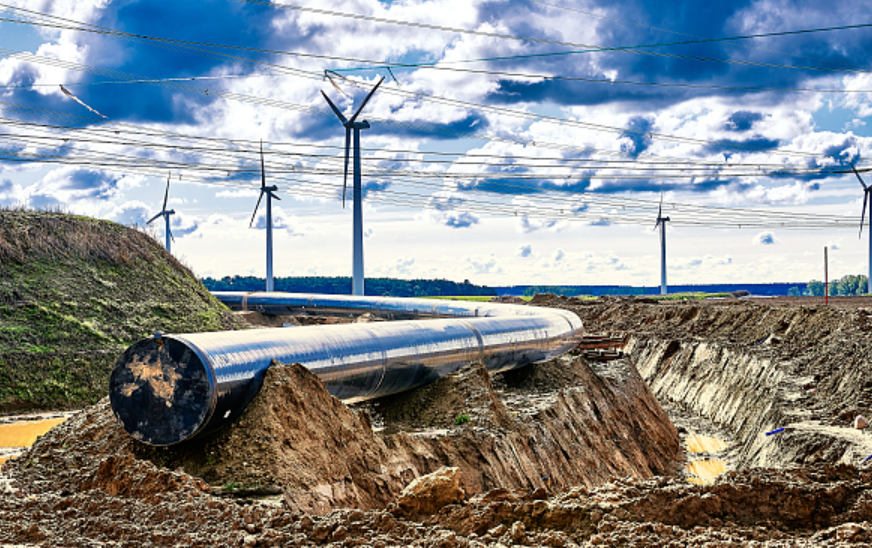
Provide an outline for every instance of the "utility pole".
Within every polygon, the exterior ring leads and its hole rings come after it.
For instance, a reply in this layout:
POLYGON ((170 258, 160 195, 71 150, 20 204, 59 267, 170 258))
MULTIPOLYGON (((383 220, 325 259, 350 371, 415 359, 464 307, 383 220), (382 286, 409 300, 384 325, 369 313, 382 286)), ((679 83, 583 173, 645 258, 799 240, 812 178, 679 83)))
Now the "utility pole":
POLYGON ((825 305, 828 305, 828 249, 826 245, 824 248, 824 252, 825 282, 825 305))

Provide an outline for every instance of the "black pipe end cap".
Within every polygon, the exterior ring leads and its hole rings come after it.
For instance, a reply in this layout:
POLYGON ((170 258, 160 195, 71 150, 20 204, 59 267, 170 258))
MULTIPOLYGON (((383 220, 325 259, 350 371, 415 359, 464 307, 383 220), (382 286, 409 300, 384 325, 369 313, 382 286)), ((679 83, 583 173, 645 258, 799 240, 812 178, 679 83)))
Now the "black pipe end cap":
POLYGON ((184 342, 163 336, 141 340, 128 348, 118 360, 110 377, 110 403, 116 417, 131 436, 138 440, 151 445, 164 446, 176 444, 195 435, 210 418, 212 403, 212 390, 206 364, 184 342))

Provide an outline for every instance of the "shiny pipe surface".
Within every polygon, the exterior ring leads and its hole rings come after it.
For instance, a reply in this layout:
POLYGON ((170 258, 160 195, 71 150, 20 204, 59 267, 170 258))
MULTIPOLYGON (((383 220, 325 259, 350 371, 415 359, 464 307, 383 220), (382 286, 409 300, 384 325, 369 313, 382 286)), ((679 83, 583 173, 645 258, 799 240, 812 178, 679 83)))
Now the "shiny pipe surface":
POLYGON ((472 361, 482 361, 490 372, 498 372, 549 359, 573 348, 582 336, 582 322, 575 314, 562 310, 517 305, 438 300, 279 293, 215 292, 215 296, 233 310, 254 310, 269 314, 325 314, 338 315, 371 313, 377 316, 405 321, 281 328, 155 336, 135 343, 120 356, 110 378, 110 399, 114 413, 127 432, 140 441, 157 446, 171 445, 214 431, 238 418, 259 390, 266 370, 274 360, 284 363, 300 363, 318 376, 332 395, 348 403, 399 393, 428 384, 472 361))

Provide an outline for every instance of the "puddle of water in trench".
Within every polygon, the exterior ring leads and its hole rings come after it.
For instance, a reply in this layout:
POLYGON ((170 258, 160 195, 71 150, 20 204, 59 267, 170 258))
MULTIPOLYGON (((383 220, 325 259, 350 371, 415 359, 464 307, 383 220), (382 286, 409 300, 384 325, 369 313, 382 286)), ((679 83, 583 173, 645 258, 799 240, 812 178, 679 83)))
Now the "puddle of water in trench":
POLYGON ((690 461, 686 466, 686 471, 696 477, 688 477, 687 480, 691 483, 699 485, 708 485, 712 484, 717 476, 729 471, 728 464, 722 460, 713 459, 711 460, 704 460, 690 461))
POLYGON ((727 442, 718 438, 697 434, 691 434, 686 437, 687 450, 694 453, 706 452, 711 453, 722 451, 728 446, 727 442))
MULTIPOLYGON (((63 417, 37 421, 32 421, 16 422, 5 424, 0 424, 0 450, 10 448, 22 448, 31 446, 36 440, 38 436, 43 435, 55 426, 65 421, 69 417, 63 417)), ((0 457, 0 467, 12 456, 8 456, 0 457)))

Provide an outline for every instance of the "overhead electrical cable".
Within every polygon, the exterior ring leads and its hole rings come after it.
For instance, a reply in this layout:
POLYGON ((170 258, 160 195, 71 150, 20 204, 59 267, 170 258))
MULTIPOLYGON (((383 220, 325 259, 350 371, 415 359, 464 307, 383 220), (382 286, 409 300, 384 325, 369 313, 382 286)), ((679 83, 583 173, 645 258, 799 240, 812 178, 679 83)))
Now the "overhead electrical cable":
POLYGON ((676 42, 627 46, 608 47, 532 37, 528 37, 421 23, 311 7, 287 4, 263 0, 232 0, 243 3, 266 6, 276 9, 282 9, 371 22, 426 29, 459 34, 463 34, 550 45, 557 45, 578 48, 587 48, 583 51, 571 53, 588 53, 618 51, 647 55, 704 61, 714 61, 756 66, 841 72, 872 72, 868 70, 798 66, 799 65, 782 65, 730 59, 723 59, 645 51, 642 49, 661 47, 741 40, 762 37, 780 36, 872 27, 872 23, 865 23, 817 29, 808 29, 732 37, 709 38, 676 42))
MULTIPOLYGON (((576 44, 567 44, 572 46, 590 48, 580 51, 569 51, 518 55, 467 60, 442 61, 426 63, 393 63, 382 61, 362 60, 286 51, 168 38, 161 38, 133 33, 129 33, 78 21, 15 7, 0 3, 0 5, 34 15, 66 21, 67 25, 56 24, 45 22, 0 18, 3 21, 43 26, 65 30, 88 32, 151 41, 171 45, 189 45, 282 55, 310 57, 378 64, 378 67, 364 67, 333 69, 337 71, 364 70, 389 67, 430 68, 444 70, 454 70, 449 67, 436 67, 436 63, 455 64, 507 60, 564 55, 617 51, 703 61, 711 61, 764 67, 823 71, 869 73, 867 69, 853 68, 821 67, 798 65, 791 65, 691 56, 644 51, 634 51, 638 48, 647 48, 749 39, 778 35, 800 34, 872 27, 872 23, 815 29, 808 29, 709 39, 705 38, 689 41, 616 47, 587 46, 576 44), (84 25, 79 27, 72 27, 68 24, 84 25)), ((643 83, 627 81, 619 81, 623 83, 641 85, 658 85, 655 83, 643 83)), ((538 40, 521 37, 513 37, 517 40, 534 42, 538 40)), ((805 91, 807 88, 793 88, 798 91, 805 91)), ((792 55, 782 52, 763 50, 788 55, 792 55)), ((243 2, 252 2, 252 0, 233 0, 243 2)))
MULTIPOLYGON (((619 127, 573 120, 441 97, 434 95, 391 88, 386 88, 383 92, 402 95, 475 110, 586 129, 623 134, 633 134, 681 143, 732 148, 749 151, 763 152, 770 154, 812 157, 826 157, 827 155, 773 148, 754 147, 730 142, 716 141, 651 132, 637 131, 619 127)), ((151 84, 192 92, 196 92, 219 97, 292 110, 329 115, 326 109, 226 91, 221 89, 201 88, 182 82, 154 82, 151 84)), ((73 70, 78 70, 121 79, 142 79, 142 76, 17 51, 0 48, 0 55, 14 56, 18 59, 73 70)), ((369 119, 390 125, 440 133, 462 134, 468 137, 474 137, 507 142, 526 142, 536 145, 538 141, 517 139, 475 132, 450 131, 424 123, 409 123, 368 115, 369 119)), ((364 84, 349 78, 345 80, 357 86, 364 84)), ((554 148, 565 146, 557 144, 554 148)), ((571 149, 579 147, 565 147, 571 149)))
MULTIPOLYGON (((429 100, 481 110, 487 110, 513 116, 518 116, 550 122, 568 123, 589 129, 626 133, 632 133, 682 142, 701 143, 738 148, 754 149, 754 147, 748 147, 732 143, 702 140, 697 140, 676 136, 669 136, 652 132, 636 132, 632 130, 599 124, 590 124, 548 116, 534 115, 518 111, 444 98, 427 94, 411 92, 404 92, 419 97, 425 97, 429 100)), ((780 149, 764 149, 769 153, 787 154, 791 153, 808 156, 818 156, 818 155, 802 152, 784 151, 780 149)), ((403 94, 403 90, 391 89, 386 92, 403 94)), ((382 123, 392 124, 396 121, 381 119, 382 123)), ((298 73, 303 72, 296 69, 291 69, 298 73)), ((238 1, 251 1, 249 0, 234 0, 238 1)), ((255 61, 245 60, 251 62, 255 61)))
MULTIPOLYGON (((766 221, 769 222, 785 223, 789 220, 779 215, 774 216, 778 219, 775 221, 771 220, 772 214, 769 212, 766 213, 771 218, 766 221)), ((598 199, 601 200, 605 198, 602 196, 591 196, 589 193, 582 196, 582 200, 587 200, 590 202, 594 201, 598 199)), ((741 218, 736 221, 732 221, 739 225, 750 226, 752 220, 745 217, 746 218, 741 218)), ((846 222, 850 223, 852 220, 836 219, 830 218, 828 222, 833 222, 839 226, 843 226, 846 222)), ((253 165, 250 170, 249 179, 253 179, 257 172, 256 165, 253 165)), ((567 210, 565 199, 560 206, 560 211, 567 210)), ((706 216, 710 216, 713 208, 706 208, 705 211, 706 216)), ((735 215, 737 210, 731 209, 727 209, 730 215, 735 215)), ((334 184, 329 184, 330 187, 335 189, 338 185, 334 184)), ((803 215, 801 219, 809 219, 809 215, 803 215)), ((529 198, 531 199, 539 196, 525 196, 525 198, 529 198)), ((652 209, 654 202, 653 202, 647 206, 652 209)), ((797 223, 796 218, 789 222, 797 223)), ((175 167, 184 167, 189 168, 186 166, 180 166, 176 165, 175 167)), ((423 197, 433 197, 429 194, 423 197)), ((680 207, 687 208, 686 204, 680 207)), ((758 219, 754 219, 753 222, 758 222, 758 219)), ((503 195, 502 197, 512 197, 503 195)), ((404 193, 402 194, 406 195, 409 193, 404 193)), ((635 202, 639 202, 639 200, 635 200, 635 202)), ((553 206, 550 210, 554 210, 553 206)), ((160 171, 163 172, 163 167, 160 171)))

